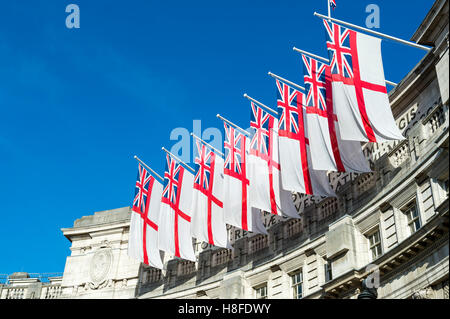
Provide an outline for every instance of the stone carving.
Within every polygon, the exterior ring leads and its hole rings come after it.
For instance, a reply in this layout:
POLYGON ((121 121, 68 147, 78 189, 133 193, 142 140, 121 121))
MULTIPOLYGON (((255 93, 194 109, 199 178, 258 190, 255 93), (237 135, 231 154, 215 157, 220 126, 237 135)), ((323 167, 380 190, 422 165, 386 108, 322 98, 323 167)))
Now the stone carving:
POLYGON ((126 278, 122 280, 117 280, 114 284, 115 287, 120 289, 121 288, 125 288, 128 284, 128 282, 126 278))
POLYGON ((92 282, 89 283, 89 289, 100 289, 108 285, 108 283, 106 279, 112 265, 112 252, 110 247, 104 247, 97 250, 93 256, 91 261, 90 268, 90 275, 92 282))
POLYGON ((423 289, 415 291, 412 295, 412 299, 432 299, 433 295, 433 291, 431 287, 428 287, 423 289))

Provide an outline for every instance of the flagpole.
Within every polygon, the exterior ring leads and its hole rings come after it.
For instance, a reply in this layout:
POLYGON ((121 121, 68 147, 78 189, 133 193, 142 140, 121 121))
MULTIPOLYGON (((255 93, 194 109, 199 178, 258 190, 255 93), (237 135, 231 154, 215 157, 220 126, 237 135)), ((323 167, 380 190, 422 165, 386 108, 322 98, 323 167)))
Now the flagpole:
POLYGON ((251 101, 252 101, 262 107, 269 111, 273 112, 274 113, 277 115, 278 115, 278 112, 269 107, 258 101, 252 98, 245 93, 243 96, 251 101))
POLYGON ((188 165, 176 156, 169 151, 163 147, 162 148, 163 152, 164 151, 178 161, 178 162, 182 164, 193 173, 195 173, 195 170, 193 169, 188 165))
POLYGON ((224 154, 215 148, 211 145, 195 135, 194 133, 190 133, 191 137, 192 136, 201 142, 205 145, 209 147, 214 151, 223 157, 224 157, 224 154))
MULTIPOLYGON (((319 56, 304 50, 299 49, 295 47, 293 47, 293 50, 298 52, 304 54, 322 61, 322 62, 329 63, 329 59, 327 59, 323 57, 319 56)), ((385 79, 386 84, 388 84, 392 86, 397 86, 398 84, 394 82, 390 81, 389 81, 385 79)))
POLYGON ((432 48, 429 48, 410 41, 408 41, 395 37, 384 34, 373 30, 362 27, 343 21, 333 18, 325 16, 316 12, 314 12, 314 16, 316 16, 323 19, 327 19, 346 26, 356 29, 381 37, 407 45, 413 47, 418 48, 424 50, 428 52, 432 50, 432 48))
POLYGON ((330 0, 325 0, 327 1, 328 9, 328 18, 331 18, 331 11, 330 0))
POLYGON ((135 159, 143 165, 149 170, 157 177, 162 181, 164 181, 164 178, 163 178, 152 169, 140 159, 135 155, 134 158, 135 159))
POLYGON ((269 75, 288 84, 289 84, 301 90, 301 91, 305 91, 305 88, 299 85, 292 82, 281 77, 270 72, 268 72, 268 76, 269 75))
POLYGON ((246 135, 246 136, 250 136, 250 133, 243 129, 238 126, 230 121, 224 118, 219 114, 217 114, 216 117, 223 120, 224 121, 236 128, 246 135))
POLYGON ((329 63, 329 59, 316 55, 307 51, 302 50, 295 47, 293 47, 293 50, 298 52, 309 56, 317 59, 323 61, 321 62, 329 63))

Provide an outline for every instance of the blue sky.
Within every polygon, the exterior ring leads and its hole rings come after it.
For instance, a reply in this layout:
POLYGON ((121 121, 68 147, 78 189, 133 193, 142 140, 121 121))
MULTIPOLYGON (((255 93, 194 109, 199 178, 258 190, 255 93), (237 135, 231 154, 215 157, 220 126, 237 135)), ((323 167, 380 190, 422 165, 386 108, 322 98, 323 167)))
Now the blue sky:
MULTIPOLYGON (((300 55, 292 50, 293 45, 326 57, 324 30, 320 20, 312 15, 314 11, 326 13, 326 1, 279 0, 275 1, 212 0, 166 1, 131 0, 126 1, 84 0, 26 1, 3 2, 0 23, 0 201, 1 205, 0 254, 0 274, 9 274, 16 271, 39 272, 63 272, 70 244, 59 229, 73 226, 74 220, 98 211, 131 205, 138 166, 132 155, 137 155, 162 174, 165 163, 161 147, 170 148, 175 142, 168 137, 174 128, 181 127, 191 131, 195 120, 201 120, 202 128, 221 126, 215 115, 219 113, 245 128, 249 123, 249 103, 241 96, 245 92, 268 105, 273 105, 276 100, 274 81, 266 73, 271 71, 300 84, 303 76, 300 55), (65 27, 66 6, 72 2, 80 6, 80 29, 69 29, 65 27)), ((406 39, 410 38, 432 5, 434 1, 357 1, 337 0, 338 7, 333 13, 334 17, 361 25, 365 24, 367 4, 374 3, 380 7, 380 31, 406 39)), ((386 79, 399 82, 424 55, 424 51, 384 40, 383 55, 386 79)))

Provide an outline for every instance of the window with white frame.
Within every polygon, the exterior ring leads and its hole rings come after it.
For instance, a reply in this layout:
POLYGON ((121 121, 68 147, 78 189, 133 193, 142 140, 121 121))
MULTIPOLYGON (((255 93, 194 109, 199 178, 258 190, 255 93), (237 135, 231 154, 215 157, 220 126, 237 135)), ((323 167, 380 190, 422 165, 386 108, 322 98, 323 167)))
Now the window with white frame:
POLYGON ((415 200, 414 202, 408 205, 404 212, 407 218, 408 226, 410 233, 411 234, 415 233, 421 226, 421 222, 419 212, 415 200))
POLYGON ((299 270, 292 274, 291 275, 291 285, 293 293, 293 298, 296 299, 301 299, 303 296, 303 279, 302 270, 299 270))
POLYGON ((371 254, 372 260, 374 260, 382 254, 382 246, 380 232, 378 228, 377 230, 372 232, 368 235, 367 236, 369 243, 369 247, 371 254))
POLYGON ((259 286, 255 288, 254 287, 256 298, 257 299, 267 299, 267 282, 266 284, 259 286))

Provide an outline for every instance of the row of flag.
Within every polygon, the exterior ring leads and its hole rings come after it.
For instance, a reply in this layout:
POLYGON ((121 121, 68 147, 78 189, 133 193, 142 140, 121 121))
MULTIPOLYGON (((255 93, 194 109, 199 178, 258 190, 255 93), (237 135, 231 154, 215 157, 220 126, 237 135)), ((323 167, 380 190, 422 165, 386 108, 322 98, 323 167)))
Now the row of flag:
POLYGON ((223 118, 225 155, 200 139, 196 138, 198 154, 195 160, 196 170, 192 172, 189 167, 167 151, 164 179, 160 178, 139 162, 135 196, 133 201, 128 252, 130 256, 156 268, 163 268, 160 250, 178 258, 196 261, 192 238, 223 248, 232 248, 227 237, 227 224, 251 232, 267 234, 262 222, 261 211, 288 218, 300 218, 293 202, 292 192, 328 197, 336 196, 329 183, 328 171, 365 173, 371 170, 363 153, 361 142, 380 142, 404 139, 395 122, 388 99, 381 54, 381 40, 346 28, 323 19, 327 39, 326 43, 329 55, 329 64, 304 54, 302 58, 304 69, 304 91, 279 79, 275 81, 277 94, 276 111, 251 98, 250 107, 250 130, 246 131, 223 118))

